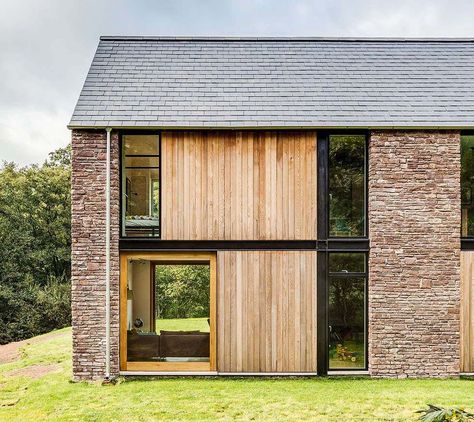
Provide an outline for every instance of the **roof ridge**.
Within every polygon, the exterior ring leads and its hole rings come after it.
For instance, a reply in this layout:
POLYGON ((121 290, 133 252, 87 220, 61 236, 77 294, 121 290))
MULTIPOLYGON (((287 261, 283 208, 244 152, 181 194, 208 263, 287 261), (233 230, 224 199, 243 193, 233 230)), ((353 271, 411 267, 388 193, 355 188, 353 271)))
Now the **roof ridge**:
POLYGON ((474 42, 474 38, 453 38, 449 37, 441 38, 419 38, 387 37, 284 37, 274 36, 270 37, 234 36, 133 36, 120 35, 116 36, 101 36, 100 41, 196 41, 219 42, 230 42, 234 41, 253 42, 279 41, 284 42, 299 42, 303 41, 314 42, 474 42))

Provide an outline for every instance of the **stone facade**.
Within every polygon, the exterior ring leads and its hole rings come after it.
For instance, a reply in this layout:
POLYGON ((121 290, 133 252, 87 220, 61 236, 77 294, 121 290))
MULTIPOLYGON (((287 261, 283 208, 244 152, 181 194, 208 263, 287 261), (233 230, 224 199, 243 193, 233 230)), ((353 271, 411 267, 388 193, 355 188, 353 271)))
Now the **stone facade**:
POLYGON ((369 264, 369 367, 371 375, 377 377, 442 377, 457 376, 459 372, 460 335, 460 134, 456 131, 396 131, 382 130, 372 132, 369 147, 369 234, 371 246, 369 264))
MULTIPOLYGON (((372 131, 369 148, 369 235, 371 242, 369 277, 369 367, 371 375, 377 377, 445 377, 459 375, 460 235, 460 133, 455 131, 384 131, 372 131)), ((72 257, 73 372, 75 380, 103 379, 105 372, 105 197, 106 131, 73 130, 72 137, 72 257)), ((119 369, 119 150, 118 135, 112 132, 111 220, 111 308, 111 374, 116 375, 119 369)))
MULTIPOLYGON (((106 173, 106 130, 86 131, 73 130, 72 135, 72 305, 73 337, 73 376, 75 380, 90 380, 103 378, 105 373, 105 199, 106 173)), ((117 134, 112 132, 111 167, 111 329, 111 374, 118 374, 119 328, 119 249, 118 245, 119 229, 119 146, 117 134)))

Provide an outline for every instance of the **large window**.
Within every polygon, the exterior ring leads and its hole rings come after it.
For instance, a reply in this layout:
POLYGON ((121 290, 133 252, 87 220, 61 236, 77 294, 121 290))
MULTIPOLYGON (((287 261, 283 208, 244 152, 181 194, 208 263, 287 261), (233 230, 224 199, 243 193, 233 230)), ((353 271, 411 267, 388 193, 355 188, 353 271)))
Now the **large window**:
POLYGON ((362 237, 366 235, 365 207, 365 181, 366 139, 365 135, 330 135, 329 140, 329 163, 329 237, 362 237))
POLYGON ((135 254, 123 259, 122 269, 128 275, 122 279, 126 312, 123 316, 122 336, 126 346, 126 358, 121 367, 130 370, 136 369, 163 370, 211 370, 212 345, 215 326, 215 312, 212 307, 215 302, 211 298, 215 289, 215 256, 207 253, 185 254, 174 254, 160 253, 145 255, 135 254))
POLYGON ((462 136, 461 141, 461 192, 462 214, 462 222, 461 227, 462 237, 474 237, 474 135, 462 136))
POLYGON ((343 253, 335 252, 329 254, 329 310, 328 314, 329 334, 329 369, 366 369, 366 296, 367 292, 366 257, 366 253, 343 253))
POLYGON ((122 234, 126 236, 160 236, 160 144, 158 135, 123 135, 122 140, 122 213, 123 217, 122 228, 122 234))

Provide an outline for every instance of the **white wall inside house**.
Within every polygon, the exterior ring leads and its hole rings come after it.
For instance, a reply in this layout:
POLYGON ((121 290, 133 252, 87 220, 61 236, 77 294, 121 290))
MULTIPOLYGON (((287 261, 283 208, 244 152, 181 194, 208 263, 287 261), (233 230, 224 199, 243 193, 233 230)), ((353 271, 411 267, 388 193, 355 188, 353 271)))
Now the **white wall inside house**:
POLYGON ((129 267, 132 267, 131 274, 132 281, 131 285, 133 293, 131 316, 132 320, 132 329, 133 327, 133 321, 139 317, 143 322, 142 331, 147 332, 151 330, 150 309, 151 280, 150 265, 150 261, 133 261, 129 267))

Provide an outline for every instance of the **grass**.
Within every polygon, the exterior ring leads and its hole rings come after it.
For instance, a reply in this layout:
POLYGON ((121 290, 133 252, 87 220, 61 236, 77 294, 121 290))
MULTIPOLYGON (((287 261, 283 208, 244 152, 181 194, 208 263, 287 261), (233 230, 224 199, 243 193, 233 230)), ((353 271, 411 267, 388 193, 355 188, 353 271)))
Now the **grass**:
POLYGON ((156 331, 158 334, 160 330, 179 331, 185 331, 198 330, 204 332, 209 332, 209 325, 206 318, 185 318, 181 319, 156 319, 156 331))
POLYGON ((102 386, 98 383, 71 383, 71 342, 70 329, 66 329, 44 337, 44 341, 23 347, 21 360, 0 366, 0 420, 17 421, 35 420, 86 421, 127 421, 182 420, 205 421, 217 420, 304 421, 385 421, 403 421, 416 419, 414 412, 429 403, 445 406, 463 406, 468 410, 474 410, 474 382, 467 380, 382 380, 335 378, 321 379, 316 378, 296 379, 186 378, 125 379, 116 385, 102 386), (11 371, 38 365, 47 365, 56 364, 56 370, 38 379, 32 379, 26 376, 11 375, 11 371))
POLYGON ((354 362, 348 358, 344 360, 337 356, 337 343, 330 349, 329 354, 329 368, 331 369, 338 368, 336 369, 351 368, 365 368, 365 346, 363 341, 359 342, 355 341, 345 341, 340 343, 349 352, 357 352, 356 359, 354 362))

